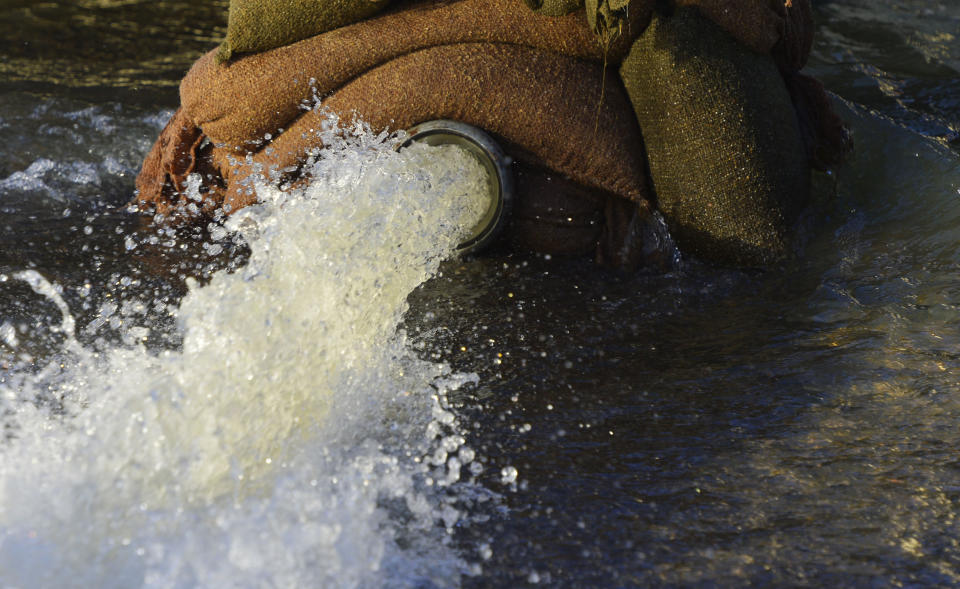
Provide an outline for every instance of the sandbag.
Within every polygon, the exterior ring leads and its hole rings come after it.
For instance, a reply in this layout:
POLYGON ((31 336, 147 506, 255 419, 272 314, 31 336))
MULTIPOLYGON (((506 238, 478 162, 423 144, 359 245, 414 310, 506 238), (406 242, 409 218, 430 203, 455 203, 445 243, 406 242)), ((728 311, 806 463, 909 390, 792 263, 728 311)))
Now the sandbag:
MULTIPOLYGON (((526 170, 541 170, 556 181, 522 182, 512 240, 548 253, 581 253, 593 251, 609 265, 624 267, 640 263, 642 250, 633 221, 652 214, 641 135, 629 102, 612 68, 546 51, 506 44, 458 44, 433 47, 401 56, 350 81, 328 95, 321 106, 349 120, 356 113, 375 130, 408 128, 429 119, 451 118, 477 126, 493 134, 526 170), (601 86, 608 86, 600 101, 601 86), (562 188, 542 193, 549 186, 562 188)), ((263 148, 250 153, 250 165, 237 166, 238 150, 205 138, 180 110, 176 114, 147 159, 138 180, 138 203, 142 209, 184 219, 211 214, 218 206, 234 211, 253 203, 256 195, 249 190, 250 178, 266 170, 297 169, 307 152, 321 146, 313 130, 322 127, 324 114, 314 110, 304 113, 263 148), (199 173, 203 180, 204 198, 196 202, 184 193, 188 174, 199 173)))
MULTIPOLYGON (((604 49, 581 10, 554 19, 532 12, 519 0, 427 0, 404 3, 400 9, 280 48, 217 64, 214 52, 199 60, 181 86, 182 106, 149 155, 137 183, 143 207, 165 213, 193 206, 199 216, 224 203, 237 208, 252 202, 252 192, 230 194, 247 173, 229 163, 246 155, 263 166, 295 167, 315 143, 298 139, 317 119, 302 107, 316 97, 325 97, 324 104, 347 116, 356 110, 381 127, 402 128, 429 118, 460 118, 496 133, 533 168, 569 175, 582 190, 566 189, 563 207, 542 198, 517 208, 520 240, 558 250, 580 251, 598 238, 597 260, 619 267, 634 266, 651 209, 639 130, 619 81, 602 75, 604 62, 614 72, 649 19, 653 0, 631 0, 625 33, 604 49), (187 173, 201 173, 208 199, 202 203, 185 202, 182 193, 187 173), (533 47, 562 60, 553 63, 504 50, 533 47), (475 44, 487 46, 467 50, 471 58, 450 49, 475 44), (527 113, 518 131, 509 114, 527 113), (508 88, 498 106, 489 102, 500 88, 508 88), (563 89, 546 98, 536 92, 559 85, 563 89), (571 62, 590 66, 579 74, 568 68, 571 62), (506 62, 513 62, 513 73, 496 70, 506 62), (493 61, 474 58, 492 49, 493 61), (583 197, 585 208, 570 203, 583 197), (456 67, 440 67, 445 59, 456 67), (504 75, 514 80, 504 85, 504 75)), ((713 257, 739 263, 775 259, 783 249, 789 219, 796 214, 775 200, 752 202, 750 195, 740 197, 727 186, 721 169, 700 182, 704 192, 693 201, 725 209, 694 220, 703 225, 713 224, 735 237, 728 241, 709 236, 707 242, 738 253, 713 257), (742 257, 743 248, 763 254, 742 257)), ((786 74, 811 153, 832 155, 825 130, 843 139, 844 127, 832 113, 824 91, 799 74, 786 74)), ((766 53, 784 73, 801 67, 809 50, 809 0, 794 0, 791 12, 768 11, 780 18, 772 27, 781 34, 766 53)), ((620 70, 640 117, 642 109, 650 115, 643 132, 656 131, 658 102, 668 104, 682 83, 651 76, 648 97, 630 77, 635 64, 620 70)), ((716 48, 707 36, 692 47, 721 61, 752 54, 727 36, 716 48)), ((749 59, 726 70, 718 69, 714 86, 736 81, 734 93, 717 97, 736 105, 741 79, 753 74, 749 59)), ((722 133, 699 138, 702 161, 720 160, 735 169, 722 133)), ((725 30, 741 41, 754 33, 751 18, 729 19, 725 30)), ((704 128, 719 125, 713 114, 714 104, 706 100, 692 121, 704 128)), ((754 151, 743 151, 751 166, 765 172, 772 169, 758 153, 767 149, 761 140, 754 151)), ((751 101, 746 111, 767 109, 789 119, 790 105, 774 100, 761 107, 751 101)), ((805 169, 804 157, 790 157, 789 136, 775 158, 805 169)), ((751 12, 760 5, 753 1, 728 5, 729 10, 751 12)), ((671 200, 667 182, 661 181, 661 205, 671 200)), ((798 186, 791 201, 802 201, 807 189, 798 186)), ((674 207, 673 228, 686 205, 674 207)), ((694 161, 689 176, 700 175, 700 162, 694 161)), ((657 149, 671 131, 663 128, 657 149)), ((687 117, 678 110, 669 119, 687 117)), ((715 0, 689 0, 706 5, 715 0)), ((738 177, 733 185, 750 183, 738 177)))
POLYGON ((217 53, 219 61, 225 61, 237 53, 258 52, 282 46, 359 21, 372 15, 384 8, 391 0, 230 0, 227 33, 217 53))
POLYGON ((654 3, 650 0, 640 0, 636 1, 628 0, 585 0, 585 12, 589 26, 597 36, 600 43, 603 47, 607 47, 616 39, 624 35, 624 30, 628 25, 628 15, 630 10, 646 10, 647 14, 651 14, 654 3))
POLYGON ((705 259, 740 265, 763 265, 781 259, 788 251, 788 233, 809 195, 809 167, 794 108, 783 80, 772 57, 747 50, 722 28, 691 8, 679 8, 670 16, 656 15, 644 34, 638 38, 621 67, 621 77, 632 102, 647 146, 649 167, 657 203, 682 251, 692 252, 705 259))
MULTIPOLYGON (((474 42, 507 43, 533 47, 619 66, 636 37, 647 28, 655 0, 631 0, 626 13, 628 18, 618 36, 605 47, 579 10, 556 18, 533 12, 521 0, 426 0, 405 3, 367 20, 268 51, 245 55, 225 64, 218 63, 216 50, 196 61, 181 84, 181 102, 194 124, 221 142, 236 146, 274 132, 299 114, 302 103, 324 95, 362 73, 406 53, 437 45, 474 42)), ((722 8, 711 8, 716 0, 684 0, 704 6, 698 8, 708 15, 715 14, 739 40, 750 45, 750 40, 759 33, 764 42, 752 46, 755 51, 784 53, 784 60, 798 61, 809 53, 809 0, 796 0, 787 14, 790 27, 785 24, 785 17, 766 5, 777 0, 753 0, 732 4, 725 0, 722 8), (777 37, 785 30, 796 32, 793 36, 777 37)))
MULTIPOLYGON (((285 126, 302 112, 302 105, 323 96, 365 72, 405 54, 434 46, 461 43, 505 43, 541 49, 603 63, 605 53, 580 12, 558 17, 549 17, 533 13, 521 0, 428 0, 314 37, 269 51, 244 56, 226 64, 218 64, 213 51, 197 61, 181 83, 181 103, 195 125, 216 141, 236 145, 243 145, 285 126)), ((631 45, 625 35, 608 48, 606 57, 609 64, 618 64, 631 45)), ((641 31, 646 25, 638 19, 630 30, 641 31)), ((599 93, 584 98, 593 105, 599 100, 599 93)), ((642 14, 633 13, 631 18, 642 19, 642 14)))
MULTIPOLYGON (((375 130, 409 128, 418 123, 435 119, 454 119, 483 129, 504 140, 514 156, 560 173, 584 185, 606 191, 629 200, 642 201, 648 197, 643 142, 629 102, 612 69, 604 73, 603 66, 536 49, 513 45, 484 43, 437 46, 400 57, 370 71, 331 93, 321 106, 350 120, 355 114, 375 130), (602 85, 608 86, 600 103, 602 85)), ((310 131, 322 127, 323 111, 309 111, 288 126, 270 145, 271 150, 258 152, 253 159, 262 165, 283 168, 303 160, 307 151, 317 145, 310 131)))
POLYGON ((524 0, 531 9, 541 14, 551 16, 561 16, 582 8, 585 14, 589 27, 596 35, 601 47, 607 47, 617 38, 626 36, 632 38, 635 34, 639 34, 649 21, 649 17, 657 0, 524 0), (640 29, 630 32, 630 24, 641 24, 640 29))

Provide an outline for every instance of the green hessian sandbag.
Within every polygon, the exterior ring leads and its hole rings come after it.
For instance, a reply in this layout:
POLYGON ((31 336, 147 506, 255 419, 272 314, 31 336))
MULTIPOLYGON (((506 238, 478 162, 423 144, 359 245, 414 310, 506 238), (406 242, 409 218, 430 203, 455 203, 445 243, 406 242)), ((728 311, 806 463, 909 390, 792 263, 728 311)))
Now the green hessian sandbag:
POLYGON ((607 46, 618 36, 622 34, 622 26, 627 20, 627 13, 631 0, 585 0, 586 14, 589 26, 597 35, 602 45, 607 46))
MULTIPOLYGON (((638 5, 651 4, 653 0, 525 0, 526 4, 534 11, 547 16, 561 16, 585 7, 588 24, 597 35, 600 43, 606 46, 622 33, 622 28, 628 20, 628 11, 632 2, 638 5)), ((638 8, 636 10, 647 10, 647 8, 638 8)))
POLYGON ((681 8, 669 16, 656 15, 648 28, 635 42, 621 67, 621 76, 636 113, 644 138, 657 204, 680 248, 712 261, 742 265, 764 265, 782 258, 789 250, 789 233, 809 195, 809 170, 795 112, 783 80, 771 56, 751 52, 693 8, 681 8))
POLYGON ((264 51, 289 44, 369 17, 388 5, 391 0, 230 0, 227 35, 221 45, 217 60, 222 61, 229 59, 233 54, 264 51))

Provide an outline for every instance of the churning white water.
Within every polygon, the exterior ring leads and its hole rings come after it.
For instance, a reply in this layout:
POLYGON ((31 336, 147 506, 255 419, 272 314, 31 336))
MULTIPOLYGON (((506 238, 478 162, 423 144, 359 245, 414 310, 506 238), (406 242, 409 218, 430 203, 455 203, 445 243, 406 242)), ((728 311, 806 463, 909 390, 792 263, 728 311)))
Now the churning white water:
MULTIPOLYGON (((265 183, 256 187, 262 203, 237 213, 223 227, 211 226, 207 249, 216 252, 224 240, 243 238, 251 250, 249 262, 234 273, 220 272, 203 286, 194 282, 174 313, 183 342, 179 349, 156 352, 137 343, 151 327, 119 314, 98 319, 119 322, 128 344, 85 346, 77 341, 75 321, 57 286, 29 269, 3 279, 24 281, 61 309, 64 346, 38 370, 13 369, 0 373, 0 418, 7 438, 0 446, 0 587, 340 587, 432 584, 453 586, 470 567, 450 545, 450 529, 463 519, 462 502, 484 497, 464 481, 482 470, 445 401, 445 393, 475 378, 417 358, 399 325, 409 292, 433 274, 482 212, 483 170, 459 149, 414 146, 396 154, 397 138, 358 132, 342 138, 326 130, 323 139, 327 147, 309 166, 313 180, 307 188, 284 192, 265 183)), ((5 344, 15 348, 18 336, 8 325, 5 344)))

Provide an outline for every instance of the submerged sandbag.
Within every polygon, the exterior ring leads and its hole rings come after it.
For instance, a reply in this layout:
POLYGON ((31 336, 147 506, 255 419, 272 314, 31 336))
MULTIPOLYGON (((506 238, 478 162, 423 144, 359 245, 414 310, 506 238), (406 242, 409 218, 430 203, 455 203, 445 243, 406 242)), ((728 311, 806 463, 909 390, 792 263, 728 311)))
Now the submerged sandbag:
POLYGON ((728 33, 692 8, 678 8, 672 16, 656 15, 645 33, 638 38, 621 68, 621 76, 634 107, 643 134, 657 203, 681 249, 714 261, 744 265, 763 265, 780 259, 787 253, 789 229, 807 200, 809 189, 809 167, 790 95, 772 57, 747 50, 728 33))
POLYGON ((286 45, 367 18, 384 8, 391 0, 230 0, 227 33, 218 53, 218 59, 222 61, 230 58, 236 53, 258 52, 286 45))

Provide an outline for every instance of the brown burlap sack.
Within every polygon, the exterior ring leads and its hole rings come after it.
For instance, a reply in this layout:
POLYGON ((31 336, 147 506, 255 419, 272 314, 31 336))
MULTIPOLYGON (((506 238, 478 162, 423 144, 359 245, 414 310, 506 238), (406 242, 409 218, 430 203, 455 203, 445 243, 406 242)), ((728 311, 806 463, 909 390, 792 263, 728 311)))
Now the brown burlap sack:
POLYGON ((689 8, 678 8, 672 16, 655 16, 646 32, 639 37, 621 68, 621 75, 636 112, 647 145, 650 172, 658 204, 681 249, 715 261, 745 265, 761 265, 780 259, 788 250, 788 231, 808 197, 809 168, 791 99, 772 56, 750 52, 716 24, 689 8))
POLYGON ((547 169, 519 164, 514 167, 517 196, 509 223, 502 237, 516 250, 546 253, 557 255, 592 255, 600 265, 630 271, 643 266, 665 269, 670 266, 673 256, 672 244, 658 235, 658 222, 649 203, 628 201, 611 194, 589 189, 547 169))
POLYGON ((548 16, 560 16, 568 14, 581 8, 584 6, 584 0, 524 0, 529 8, 540 14, 548 16))
POLYGON ((187 176, 197 171, 200 146, 205 138, 201 130, 196 128, 181 107, 168 122, 143 162, 136 181, 137 200, 142 204, 149 203, 151 208, 159 206, 165 214, 180 200, 180 192, 184 189, 187 176))
POLYGON ((789 4, 783 0, 676 0, 664 4, 692 7, 727 31, 739 42, 754 52, 772 55, 783 76, 798 118, 809 164, 814 168, 824 170, 841 164, 852 150, 853 142, 846 126, 833 110, 830 99, 822 85, 811 77, 798 73, 806 64, 812 47, 814 27, 811 0, 792 0, 789 4))
MULTIPOLYGON (((323 101, 323 107, 349 118, 355 113, 374 129, 407 129, 420 122, 436 119, 454 119, 483 129, 503 139, 515 154, 525 154, 533 163, 557 171, 586 186, 597 188, 637 202, 647 198, 643 143, 629 101, 611 70, 604 83, 601 66, 536 49, 504 44, 459 44, 434 47, 402 56, 346 84, 323 101), (602 104, 598 102, 600 89, 605 82, 608 87, 602 104)), ((311 130, 321 128, 323 114, 312 110, 291 123, 270 145, 271 149, 254 155, 254 162, 280 169, 303 161, 306 151, 317 146, 311 130)))
MULTIPOLYGON (((544 49, 564 55, 602 61, 605 54, 580 12, 560 17, 548 17, 531 12, 521 0, 431 0, 404 6, 405 10, 388 12, 370 19, 270 51, 244 56, 226 64, 217 64, 214 52, 202 57, 191 69, 181 84, 181 104, 196 125, 216 141, 241 146, 285 126, 302 112, 301 105, 312 100, 315 95, 323 96, 370 69, 403 55, 434 46, 461 43, 503 43, 544 49)), ((626 35, 610 44, 607 57, 609 63, 618 64, 631 45, 626 35)), ((631 31, 642 31, 645 26, 640 13, 632 13, 631 31)), ((597 105, 599 92, 594 96, 582 96, 587 103, 597 105)))
POLYGON ((218 59, 223 62, 236 53, 258 52, 282 46, 362 20, 383 9, 391 0, 230 0, 227 32, 218 52, 218 59))
POLYGON ((789 5, 783 0, 673 0, 663 3, 672 7, 694 7, 705 17, 718 25, 755 53, 772 54, 783 71, 797 71, 804 66, 812 46, 813 30, 810 0, 793 0, 789 5))
MULTIPOLYGON (((572 56, 606 62, 616 67, 622 60, 634 40, 647 26, 655 0, 633 0, 626 11, 627 21, 616 30, 621 33, 606 45, 593 32, 580 11, 553 18, 530 11, 521 0, 429 0, 398 4, 385 14, 280 48, 246 56, 226 64, 217 64, 215 51, 198 60, 181 84, 181 101, 192 120, 213 139, 239 146, 273 133, 298 115, 301 104, 317 95, 322 96, 369 69, 409 52, 437 45, 472 42, 506 43, 540 48, 572 56)), ((781 55, 783 63, 801 64, 808 54, 812 28, 809 24, 809 0, 796 0, 787 12, 779 0, 679 0, 697 6, 707 17, 715 19, 738 39, 756 51, 781 55)), ((627 0, 604 0, 605 6, 619 5, 627 0)))
MULTIPOLYGON (((526 235, 515 240, 550 253, 594 251, 611 265, 637 264, 640 260, 631 238, 629 219, 650 213, 642 138, 628 100, 612 69, 604 72, 602 65, 530 48, 500 44, 459 44, 434 47, 402 56, 364 74, 333 92, 323 102, 323 107, 348 119, 356 113, 376 130, 408 128, 424 120, 450 118, 480 127, 494 134, 514 157, 529 167, 549 171, 564 188, 557 193, 519 191, 517 235, 526 235), (585 197, 582 205, 572 205, 571 192, 585 197), (620 208, 609 206, 610 199, 624 202, 620 208), (618 222, 613 216, 627 214, 627 223, 618 222), (607 85, 602 104, 598 98, 603 84, 607 85)), ((265 148, 251 153, 250 165, 237 166, 230 160, 243 156, 240 151, 207 143, 206 151, 194 154, 184 144, 180 150, 165 150, 170 157, 195 166, 177 166, 178 175, 164 174, 165 191, 156 192, 156 170, 173 169, 171 165, 147 166, 151 162, 164 160, 161 148, 168 143, 160 140, 145 165, 138 184, 142 205, 162 214, 201 215, 223 205, 233 211, 253 203, 256 194, 249 190, 251 176, 299 166, 307 152, 321 146, 313 130, 322 128, 324 113, 310 110, 292 123, 265 148), (184 194, 187 173, 204 174, 205 203, 194 202, 184 194), (207 169, 216 169, 214 181, 207 179, 207 169), (180 154, 186 151, 194 156, 185 161, 180 154)), ((185 119, 182 112, 174 117, 178 121, 185 119)))

